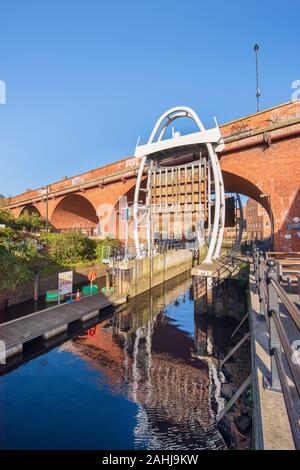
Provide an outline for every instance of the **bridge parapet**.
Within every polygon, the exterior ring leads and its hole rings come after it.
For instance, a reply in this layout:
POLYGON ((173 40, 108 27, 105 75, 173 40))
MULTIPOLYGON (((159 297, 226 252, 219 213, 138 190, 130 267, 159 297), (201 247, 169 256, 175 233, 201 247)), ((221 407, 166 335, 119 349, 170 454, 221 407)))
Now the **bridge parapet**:
MULTIPOLYGON (((227 143, 264 133, 269 131, 291 126, 300 122, 300 100, 293 102, 285 103, 270 109, 244 117, 222 125, 220 127, 222 135, 227 143)), ((68 178, 66 178, 48 185, 49 195, 58 195, 62 192, 67 190, 71 192, 79 191, 89 184, 105 184, 105 179, 113 177, 117 177, 121 180, 127 172, 136 170, 139 166, 139 162, 137 158, 133 157, 129 157, 108 165, 68 178)), ((25 204, 33 200, 42 200, 45 196, 45 186, 34 190, 30 190, 9 199, 9 207, 25 204)), ((228 145, 224 152, 228 151, 232 148, 228 145)))
POLYGON ((263 111, 250 115, 238 119, 220 126, 221 132, 225 142, 228 142, 262 133, 273 129, 277 129, 291 125, 300 122, 300 100, 285 103, 263 111))
MULTIPOLYGON (((60 195, 66 191, 71 192, 83 191, 88 185, 97 186, 103 186, 108 182, 111 177, 115 177, 119 180, 123 179, 125 174, 134 176, 134 172, 138 167, 139 161, 134 157, 129 157, 111 164, 91 170, 91 171, 68 178, 67 177, 57 182, 48 185, 48 192, 49 196, 53 195, 57 196, 60 195)), ((13 207, 35 201, 43 200, 46 196, 46 186, 33 190, 29 190, 19 195, 9 198, 9 207, 13 207)))

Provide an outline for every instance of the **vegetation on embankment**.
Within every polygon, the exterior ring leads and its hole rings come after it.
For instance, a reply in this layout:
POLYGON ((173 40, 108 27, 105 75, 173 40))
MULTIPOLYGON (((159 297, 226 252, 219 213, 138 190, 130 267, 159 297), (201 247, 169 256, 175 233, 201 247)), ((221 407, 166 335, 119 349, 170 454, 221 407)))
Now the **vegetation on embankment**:
POLYGON ((36 272, 43 276, 55 273, 67 268, 67 269, 86 266, 101 262, 105 252, 103 246, 119 246, 119 241, 110 239, 102 240, 93 240, 78 232, 56 233, 45 233, 45 222, 38 214, 25 212, 16 220, 9 211, 2 210, 0 212, 0 224, 4 224, 6 228, 0 228, 0 302, 6 292, 15 290, 21 285, 31 280, 36 272))

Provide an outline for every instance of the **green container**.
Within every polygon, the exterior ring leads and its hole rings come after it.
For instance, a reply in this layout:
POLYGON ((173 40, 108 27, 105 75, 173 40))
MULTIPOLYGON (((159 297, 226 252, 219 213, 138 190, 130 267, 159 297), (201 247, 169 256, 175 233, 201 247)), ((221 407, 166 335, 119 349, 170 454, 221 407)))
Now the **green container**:
POLYGON ((91 293, 93 294, 98 292, 98 286, 96 285, 92 285, 92 289, 90 285, 85 285, 87 286, 83 286, 81 290, 83 296, 90 295, 91 293))
POLYGON ((104 292, 104 291, 108 291, 113 292, 114 290, 113 286, 112 288, 111 286, 108 290, 106 287, 104 287, 100 290, 104 292))
MULTIPOLYGON (((58 291, 56 290, 48 290, 46 293, 45 299, 47 303, 56 302, 58 302, 58 291)), ((64 300, 65 296, 64 295, 60 295, 60 300, 64 300)))

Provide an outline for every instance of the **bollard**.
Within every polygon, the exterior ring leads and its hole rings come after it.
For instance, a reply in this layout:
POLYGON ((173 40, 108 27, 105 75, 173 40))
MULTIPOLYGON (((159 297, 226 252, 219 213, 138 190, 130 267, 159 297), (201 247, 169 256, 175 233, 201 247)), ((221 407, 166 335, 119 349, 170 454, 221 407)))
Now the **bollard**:
POLYGON ((281 385, 277 365, 275 359, 274 353, 275 349, 281 355, 281 345, 279 337, 274 320, 273 315, 279 315, 279 307, 278 296, 276 291, 271 281, 273 280, 277 282, 278 278, 278 268, 273 260, 268 260, 267 265, 268 265, 267 276, 268 300, 269 331, 269 342, 271 365, 271 382, 268 387, 269 389, 274 391, 281 392, 281 385))

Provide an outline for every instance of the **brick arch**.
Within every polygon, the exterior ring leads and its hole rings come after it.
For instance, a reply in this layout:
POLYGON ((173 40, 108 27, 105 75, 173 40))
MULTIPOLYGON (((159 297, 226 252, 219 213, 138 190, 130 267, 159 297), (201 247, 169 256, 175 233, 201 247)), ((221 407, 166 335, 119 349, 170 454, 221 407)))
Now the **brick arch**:
POLYGON ((42 216, 41 212, 39 210, 35 205, 31 204, 27 204, 20 209, 18 214, 17 217, 21 216, 24 212, 29 212, 27 213, 32 214, 34 213, 40 215, 38 216, 42 216))
POLYGON ((271 219, 271 209, 268 198, 262 197, 263 193, 254 183, 243 177, 226 171, 222 171, 223 178, 224 182, 225 190, 226 193, 238 193, 242 195, 246 196, 256 201, 264 207, 268 214, 271 219))
POLYGON ((240 190, 241 194, 248 195, 259 202, 267 211, 272 221, 274 236, 274 251, 300 251, 300 238, 296 230, 291 231, 287 228, 299 214, 300 200, 299 193, 300 170, 299 159, 300 137, 293 136, 276 140, 269 145, 265 144, 255 145, 255 138, 239 149, 236 143, 229 143, 220 158, 220 166, 225 179, 225 187, 232 185, 233 190, 240 190), (260 198, 260 194, 267 197, 260 198))
POLYGON ((71 194, 64 197, 57 202, 57 204, 53 210, 50 219, 51 224, 55 227, 63 230, 70 229, 81 229, 96 228, 99 220, 97 216, 95 207, 93 205, 86 197, 79 194, 71 194))

